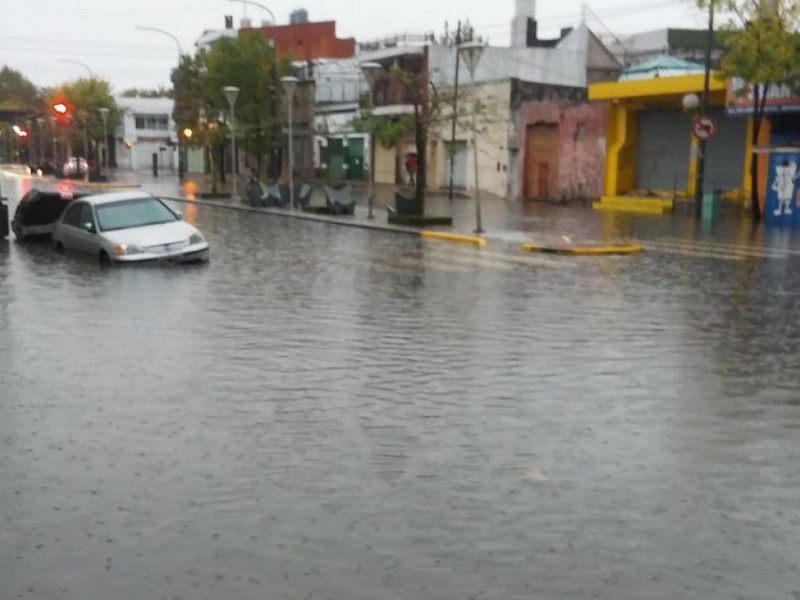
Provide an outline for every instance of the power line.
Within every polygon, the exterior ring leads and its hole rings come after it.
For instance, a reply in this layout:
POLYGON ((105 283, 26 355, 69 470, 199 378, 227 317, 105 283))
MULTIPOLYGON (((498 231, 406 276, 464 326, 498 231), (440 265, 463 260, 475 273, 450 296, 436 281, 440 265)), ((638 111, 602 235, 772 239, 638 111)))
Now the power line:
MULTIPOLYGON (((613 18, 619 16, 623 16, 656 10, 664 8, 676 7, 685 4, 679 0, 655 0, 648 3, 640 3, 618 7, 604 11, 593 11, 593 14, 606 18, 613 18)), ((539 25, 545 25, 573 21, 578 21, 583 17, 582 12, 574 13, 549 16, 539 20, 537 19, 539 25)), ((480 25, 478 24, 471 24, 477 32, 497 30, 510 28, 510 22, 480 25)))

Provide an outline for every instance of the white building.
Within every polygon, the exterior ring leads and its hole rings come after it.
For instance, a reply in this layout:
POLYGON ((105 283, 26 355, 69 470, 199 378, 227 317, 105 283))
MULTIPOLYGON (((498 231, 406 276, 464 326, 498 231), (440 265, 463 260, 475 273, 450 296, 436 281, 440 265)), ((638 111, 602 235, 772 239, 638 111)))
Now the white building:
POLYGON ((315 82, 314 151, 314 165, 316 169, 322 169, 335 178, 347 178, 353 175, 347 172, 352 163, 361 161, 364 172, 368 172, 371 153, 369 135, 356 130, 356 121, 360 114, 359 103, 360 97, 368 92, 367 85, 356 59, 324 59, 313 62, 313 77, 315 82))
POLYGON ((155 159, 160 172, 177 170, 177 138, 175 124, 172 118, 174 100, 167 98, 140 98, 118 97, 116 101, 123 113, 121 122, 115 133, 115 153, 118 168, 125 170, 151 170, 155 159))

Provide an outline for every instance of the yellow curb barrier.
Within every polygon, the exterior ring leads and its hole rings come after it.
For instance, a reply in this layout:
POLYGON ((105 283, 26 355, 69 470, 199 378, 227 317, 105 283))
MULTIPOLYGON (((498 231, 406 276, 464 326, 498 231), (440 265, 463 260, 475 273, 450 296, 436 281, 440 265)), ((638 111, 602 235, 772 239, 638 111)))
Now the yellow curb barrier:
POLYGON ((525 252, 532 252, 556 254, 561 255, 584 256, 617 255, 629 255, 641 253, 644 249, 642 245, 637 243, 610 245, 603 246, 599 245, 595 246, 547 246, 527 243, 520 246, 521 250, 525 252))
POLYGON ((457 243, 461 243, 474 245, 481 248, 487 244, 485 238, 478 236, 473 236, 437 231, 427 230, 423 230, 420 234, 423 239, 446 241, 457 243))

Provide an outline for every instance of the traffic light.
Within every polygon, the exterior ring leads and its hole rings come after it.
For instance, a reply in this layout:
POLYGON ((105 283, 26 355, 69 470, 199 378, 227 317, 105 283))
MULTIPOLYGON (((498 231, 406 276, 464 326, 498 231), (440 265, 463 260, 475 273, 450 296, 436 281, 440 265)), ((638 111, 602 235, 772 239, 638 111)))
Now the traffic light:
POLYGON ((55 116, 58 120, 63 122, 69 119, 71 115, 70 114, 71 111, 70 106, 65 100, 54 100, 51 106, 53 112, 55 116))

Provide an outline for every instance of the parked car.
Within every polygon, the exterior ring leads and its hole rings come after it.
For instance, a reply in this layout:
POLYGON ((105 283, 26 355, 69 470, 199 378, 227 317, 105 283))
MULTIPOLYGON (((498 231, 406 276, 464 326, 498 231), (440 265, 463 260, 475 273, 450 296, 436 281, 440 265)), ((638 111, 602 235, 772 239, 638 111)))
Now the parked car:
POLYGON ((90 168, 86 159, 82 157, 76 157, 72 156, 64 164, 62 170, 64 178, 84 178, 88 173, 90 168))
POLYGON ((57 221, 52 236, 57 251, 72 250, 96 256, 104 264, 115 262, 169 261, 176 262, 207 261, 209 257, 209 245, 200 232, 158 198, 140 191, 127 191, 90 195, 73 202, 57 221))
POLYGON ((69 191, 44 191, 36 189, 32 189, 24 195, 17 206, 11 225, 12 230, 19 241, 24 241, 30 238, 36 238, 49 237, 53 230, 55 222, 73 200, 87 194, 76 193, 69 191))

